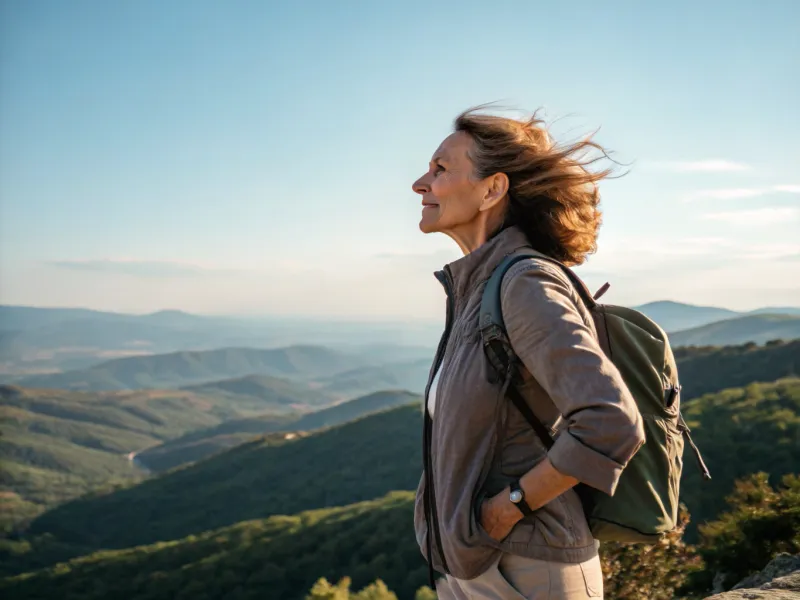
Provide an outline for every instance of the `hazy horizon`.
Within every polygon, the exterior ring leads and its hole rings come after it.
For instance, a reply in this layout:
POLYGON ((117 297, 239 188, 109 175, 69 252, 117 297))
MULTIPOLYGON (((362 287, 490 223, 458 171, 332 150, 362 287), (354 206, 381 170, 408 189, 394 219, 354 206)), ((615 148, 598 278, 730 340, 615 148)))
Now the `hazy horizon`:
MULTIPOLYGON (((413 317, 372 315, 336 315, 291 313, 275 314, 252 312, 229 313, 199 312, 170 307, 141 311, 104 310, 86 306, 54 305, 27 305, 0 303, 0 307, 48 310, 85 310, 103 313, 142 317, 161 314, 176 313, 200 317, 239 320, 269 321, 313 323, 342 324, 351 323, 385 325, 416 324, 423 326, 439 326, 445 314, 417 318, 413 317)), ((722 305, 703 305, 683 302, 670 299, 661 299, 634 305, 626 305, 633 307, 643 307, 656 304, 669 303, 695 308, 729 310, 745 314, 752 311, 768 311, 775 308, 779 315, 781 310, 800 311, 800 304, 770 305, 760 305, 742 309, 735 309, 722 305)))
POLYGON ((598 253, 576 270, 593 290, 610 281, 604 301, 630 306, 664 300, 741 310, 800 304, 800 154, 794 141, 800 136, 800 80, 786 75, 800 70, 800 43, 793 29, 800 18, 800 4, 789 2, 630 4, 616 10, 587 1, 564 5, 509 2, 495 22, 478 2, 405 3, 401 6, 316 2, 300 6, 242 2, 221 5, 207 0, 110 4, 92 0, 2 4, 0 12, 0 304, 75 307, 139 314, 175 309, 193 314, 434 322, 444 317, 444 294, 431 273, 460 256, 455 244, 443 236, 425 237, 417 229, 421 204, 410 188, 460 110, 493 101, 528 112, 542 106, 556 138, 565 141, 600 128, 596 138, 632 168, 627 176, 601 184, 603 218, 598 253))

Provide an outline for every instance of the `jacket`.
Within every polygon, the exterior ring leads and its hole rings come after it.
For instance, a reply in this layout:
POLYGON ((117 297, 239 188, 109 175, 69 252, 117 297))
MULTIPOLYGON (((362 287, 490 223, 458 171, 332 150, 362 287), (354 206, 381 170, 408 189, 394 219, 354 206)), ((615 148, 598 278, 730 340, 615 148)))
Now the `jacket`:
POLYGON ((624 467, 644 442, 643 424, 635 403, 617 369, 600 348, 593 319, 564 274, 550 263, 533 258, 520 261, 506 274, 501 289, 501 304, 509 340, 522 365, 522 383, 517 386, 526 402, 557 440, 548 452, 521 413, 502 394, 501 383, 492 383, 491 367, 484 353, 478 322, 482 291, 494 268, 508 255, 530 246, 521 230, 510 226, 480 247, 435 273, 447 293, 447 321, 428 379, 424 400, 423 471, 416 494, 414 523, 417 543, 434 570, 467 580, 482 574, 502 552, 557 562, 582 562, 597 555, 598 544, 592 537, 577 492, 569 490, 518 523, 503 541, 493 540, 479 524, 481 501, 502 491, 514 478, 524 474, 547 456, 558 471, 611 495, 624 467), (427 406, 431 383, 439 371, 435 417, 430 417, 427 406))

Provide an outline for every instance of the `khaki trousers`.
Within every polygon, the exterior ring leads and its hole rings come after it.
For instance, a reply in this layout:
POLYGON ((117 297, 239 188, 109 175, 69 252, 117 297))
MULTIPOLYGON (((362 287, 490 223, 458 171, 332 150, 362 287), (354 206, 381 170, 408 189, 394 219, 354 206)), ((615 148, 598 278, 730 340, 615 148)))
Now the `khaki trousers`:
POLYGON ((487 570, 476 578, 471 580, 461 580, 448 576, 437 581, 437 593, 439 600, 572 600, 603 599, 603 579, 599 557, 595 557, 583 563, 562 563, 539 560, 503 553, 487 570))

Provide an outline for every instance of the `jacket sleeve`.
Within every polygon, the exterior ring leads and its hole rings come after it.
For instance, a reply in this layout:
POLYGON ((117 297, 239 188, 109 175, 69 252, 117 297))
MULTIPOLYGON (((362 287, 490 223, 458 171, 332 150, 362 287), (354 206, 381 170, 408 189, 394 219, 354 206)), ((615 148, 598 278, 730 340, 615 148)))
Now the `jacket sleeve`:
POLYGON ((503 315, 510 342, 519 359, 547 393, 565 420, 567 426, 557 438, 548 455, 554 467, 561 472, 612 496, 623 469, 645 441, 643 424, 635 402, 616 367, 604 353, 597 340, 593 329, 586 324, 578 310, 573 290, 565 275, 556 271, 557 267, 534 260, 525 260, 514 266, 504 279, 501 298, 503 315))

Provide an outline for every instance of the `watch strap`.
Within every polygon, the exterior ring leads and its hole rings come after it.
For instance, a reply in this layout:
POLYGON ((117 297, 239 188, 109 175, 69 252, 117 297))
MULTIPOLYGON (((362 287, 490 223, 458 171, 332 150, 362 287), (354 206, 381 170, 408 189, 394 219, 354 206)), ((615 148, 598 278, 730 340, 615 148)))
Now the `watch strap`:
POLYGON ((517 503, 512 502, 523 515, 527 517, 533 515, 534 511, 531 509, 526 500, 524 491, 521 486, 519 478, 515 478, 510 485, 510 492, 518 491, 521 496, 521 500, 517 503))

